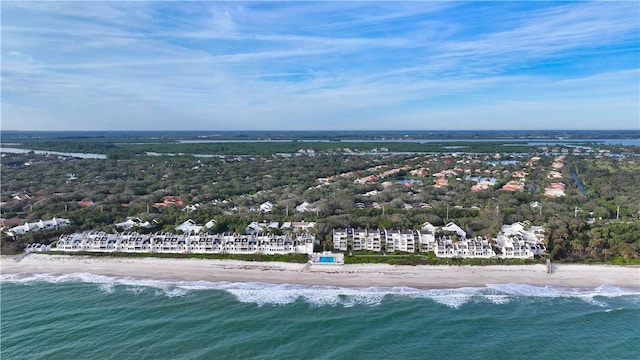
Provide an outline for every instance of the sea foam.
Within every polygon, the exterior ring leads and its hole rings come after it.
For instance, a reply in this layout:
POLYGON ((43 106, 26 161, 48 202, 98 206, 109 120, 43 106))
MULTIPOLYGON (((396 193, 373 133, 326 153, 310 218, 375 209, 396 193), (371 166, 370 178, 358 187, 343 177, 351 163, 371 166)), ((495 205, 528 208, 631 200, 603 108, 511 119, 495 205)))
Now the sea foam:
POLYGON ((191 291, 212 290, 226 291, 242 303, 252 303, 259 306, 289 304, 302 300, 314 306, 335 306, 352 307, 357 305, 374 306, 381 304, 386 298, 403 297, 427 299, 451 308, 457 308, 468 303, 483 303, 504 304, 518 298, 576 298, 597 306, 606 306, 600 299, 627 296, 638 302, 640 298, 640 289, 623 288, 605 285, 594 288, 570 288, 550 286, 537 286, 525 284, 488 284, 483 287, 468 287, 445 289, 419 289, 408 287, 366 287, 362 288, 312 285, 284 284, 276 284, 257 282, 236 282, 178 281, 116 277, 86 273, 50 274, 0 274, 0 282, 26 284, 41 282, 56 283, 80 282, 98 284, 101 291, 110 295, 119 287, 124 287, 126 291, 135 294, 146 293, 145 289, 154 289, 153 293, 158 296, 177 297, 184 296, 191 291))

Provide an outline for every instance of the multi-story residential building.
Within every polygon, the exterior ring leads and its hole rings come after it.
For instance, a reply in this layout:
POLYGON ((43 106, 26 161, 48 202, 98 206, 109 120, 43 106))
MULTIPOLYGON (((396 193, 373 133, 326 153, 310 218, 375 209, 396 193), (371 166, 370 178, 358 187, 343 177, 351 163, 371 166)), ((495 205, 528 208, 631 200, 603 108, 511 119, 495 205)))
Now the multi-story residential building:
POLYGON ((383 239, 384 237, 384 232, 380 230, 376 229, 374 230, 368 230, 365 242, 365 249, 368 250, 379 252, 382 250, 383 239))
POLYGON ((354 229, 352 234, 351 249, 352 250, 357 251, 365 249, 366 242, 367 236, 367 230, 363 229, 354 229))
POLYGON ((414 253, 416 250, 415 243, 416 245, 415 237, 417 236, 415 231, 408 230, 400 230, 400 243, 397 250, 404 252, 414 253))
POLYGON ((546 250, 541 239, 544 235, 544 227, 535 227, 525 224, 527 231, 523 228, 521 223, 513 226, 502 226, 510 235, 499 233, 494 245, 484 236, 467 239, 465 231, 454 223, 449 223, 439 229, 449 235, 436 236, 438 232, 432 224, 424 223, 422 230, 366 229, 333 229, 333 248, 340 251, 365 250, 414 253, 416 252, 425 253, 433 251, 437 257, 459 257, 490 258, 497 257, 494 246, 502 251, 500 257, 531 258, 535 255, 542 255, 546 250))
POLYGON ((496 255, 495 251, 492 248, 487 238, 481 236, 474 238, 467 241, 468 251, 470 257, 495 257, 496 255))
POLYGON ((416 232, 418 240, 416 242, 417 249, 422 253, 426 253, 433 250, 435 246, 435 232, 427 230, 420 230, 416 232))
POLYGON ((253 253, 274 254, 297 253, 313 254, 313 246, 316 239, 311 235, 302 235, 295 237, 283 235, 261 235, 219 234, 211 235, 203 234, 181 235, 166 233, 158 233, 146 235, 135 233, 108 234, 101 232, 85 232, 66 235, 61 235, 54 250, 65 251, 114 252, 150 252, 173 253, 253 253))
POLYGON ((336 229, 333 229, 333 243, 334 249, 342 251, 348 251, 349 240, 352 239, 353 234, 353 230, 348 228, 340 228, 336 229))
POLYGON ((400 251, 399 247, 400 243, 400 231, 398 230, 389 230, 385 229, 384 231, 385 237, 384 245, 384 249, 388 252, 400 251))
POLYGON ((501 251, 503 257, 508 257, 531 258, 537 255, 542 255, 546 252, 546 248, 544 244, 545 230, 543 226, 533 226, 529 221, 517 222, 510 225, 502 225, 501 232, 497 234, 496 241, 496 245, 501 251))

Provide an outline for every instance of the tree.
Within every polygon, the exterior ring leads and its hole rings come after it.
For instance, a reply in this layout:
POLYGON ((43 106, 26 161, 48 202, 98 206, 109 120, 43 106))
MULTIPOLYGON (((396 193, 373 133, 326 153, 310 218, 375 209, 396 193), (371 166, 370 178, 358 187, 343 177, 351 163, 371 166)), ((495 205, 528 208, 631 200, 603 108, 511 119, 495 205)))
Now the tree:
POLYGON ((570 243, 573 249, 577 252, 579 257, 582 258, 583 256, 583 254, 584 246, 580 240, 576 239, 574 241, 573 239, 570 243))

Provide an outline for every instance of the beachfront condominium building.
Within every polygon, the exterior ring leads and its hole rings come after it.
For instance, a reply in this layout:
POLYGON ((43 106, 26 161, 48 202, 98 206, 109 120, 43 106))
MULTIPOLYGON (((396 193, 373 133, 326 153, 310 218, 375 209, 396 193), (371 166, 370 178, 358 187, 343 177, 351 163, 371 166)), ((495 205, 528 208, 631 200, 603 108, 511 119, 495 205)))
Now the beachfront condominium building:
POLYGON ((394 230, 337 228, 339 229, 333 229, 333 246, 335 250, 344 251, 352 251, 366 250, 379 252, 381 251, 396 252, 394 251, 414 253, 418 250, 428 249, 431 240, 428 231, 400 230, 394 230), (424 239, 421 237, 424 233, 424 239))
POLYGON ((139 234, 134 232, 126 233, 109 234, 102 232, 83 232, 65 235, 61 235, 55 246, 55 250, 62 251, 115 252, 181 253, 222 253, 245 254, 259 253, 264 254, 313 253, 315 239, 314 235, 300 234, 291 236, 267 234, 261 235, 251 235, 230 233, 218 234, 200 234, 178 235, 170 233, 139 234))
POLYGON ((343 251, 353 251, 366 250, 378 252, 426 253, 433 252, 438 257, 451 258, 455 257, 470 258, 492 258, 496 257, 519 258, 531 258, 537 255, 543 255, 546 250, 541 238, 544 234, 544 227, 533 227, 528 224, 517 223, 512 226, 505 225, 493 244, 486 236, 478 236, 474 238, 466 238, 466 232, 454 223, 448 223, 439 230, 427 223, 419 230, 371 229, 355 229, 345 228, 333 229, 333 244, 334 250, 343 251), (500 250, 500 255, 496 254, 494 247, 500 250))
POLYGON ((398 251, 403 252, 414 253, 416 249, 415 246, 415 237, 419 236, 417 231, 407 230, 385 230, 385 242, 386 250, 390 252, 398 251))
POLYGON ((437 257, 448 258, 458 257, 463 258, 493 258, 497 256, 491 245, 486 237, 478 237, 470 239, 456 239, 450 236, 441 236, 436 239, 434 248, 434 252, 437 257))
POLYGON ((376 229, 374 230, 368 230, 366 236, 365 245, 365 249, 372 251, 379 252, 382 250, 382 246, 384 234, 384 231, 376 229))
POLYGON ((350 245, 349 242, 353 240, 353 230, 349 228, 339 228, 337 229, 333 229, 333 245, 334 249, 341 251, 347 251, 350 245))
POLYGON ((422 229, 417 231, 418 239, 417 246, 419 247, 419 251, 423 253, 427 253, 435 248, 435 230, 427 229, 422 229))
POLYGON ((525 221, 502 226, 501 231, 497 234, 496 241, 496 245, 501 251, 503 257, 531 258, 537 255, 542 255, 546 252, 546 248, 544 244, 545 234, 545 229, 541 226, 533 226, 529 221, 525 221))
POLYGON ((352 241, 352 250, 359 251, 357 250, 362 250, 366 248, 367 232, 367 230, 363 229, 355 229, 353 230, 352 241))

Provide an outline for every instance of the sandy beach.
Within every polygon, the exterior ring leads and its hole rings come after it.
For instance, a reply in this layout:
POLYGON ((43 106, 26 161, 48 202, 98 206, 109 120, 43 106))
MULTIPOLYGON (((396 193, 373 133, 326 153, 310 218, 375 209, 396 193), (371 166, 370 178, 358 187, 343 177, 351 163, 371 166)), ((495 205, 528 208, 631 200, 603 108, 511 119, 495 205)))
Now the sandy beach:
POLYGON ((517 283, 543 286, 547 285, 566 287, 596 287, 601 285, 640 288, 640 267, 628 266, 554 264, 552 274, 548 274, 545 265, 483 266, 399 266, 383 264, 336 265, 314 265, 271 262, 248 262, 228 260, 174 259, 146 258, 120 258, 56 255, 30 254, 24 257, 0 256, 0 274, 28 274, 44 273, 57 274, 82 273, 144 279, 196 281, 260 282, 282 284, 329 285, 351 287, 362 287, 379 286, 383 287, 404 286, 419 288, 453 288, 491 284, 517 283))

